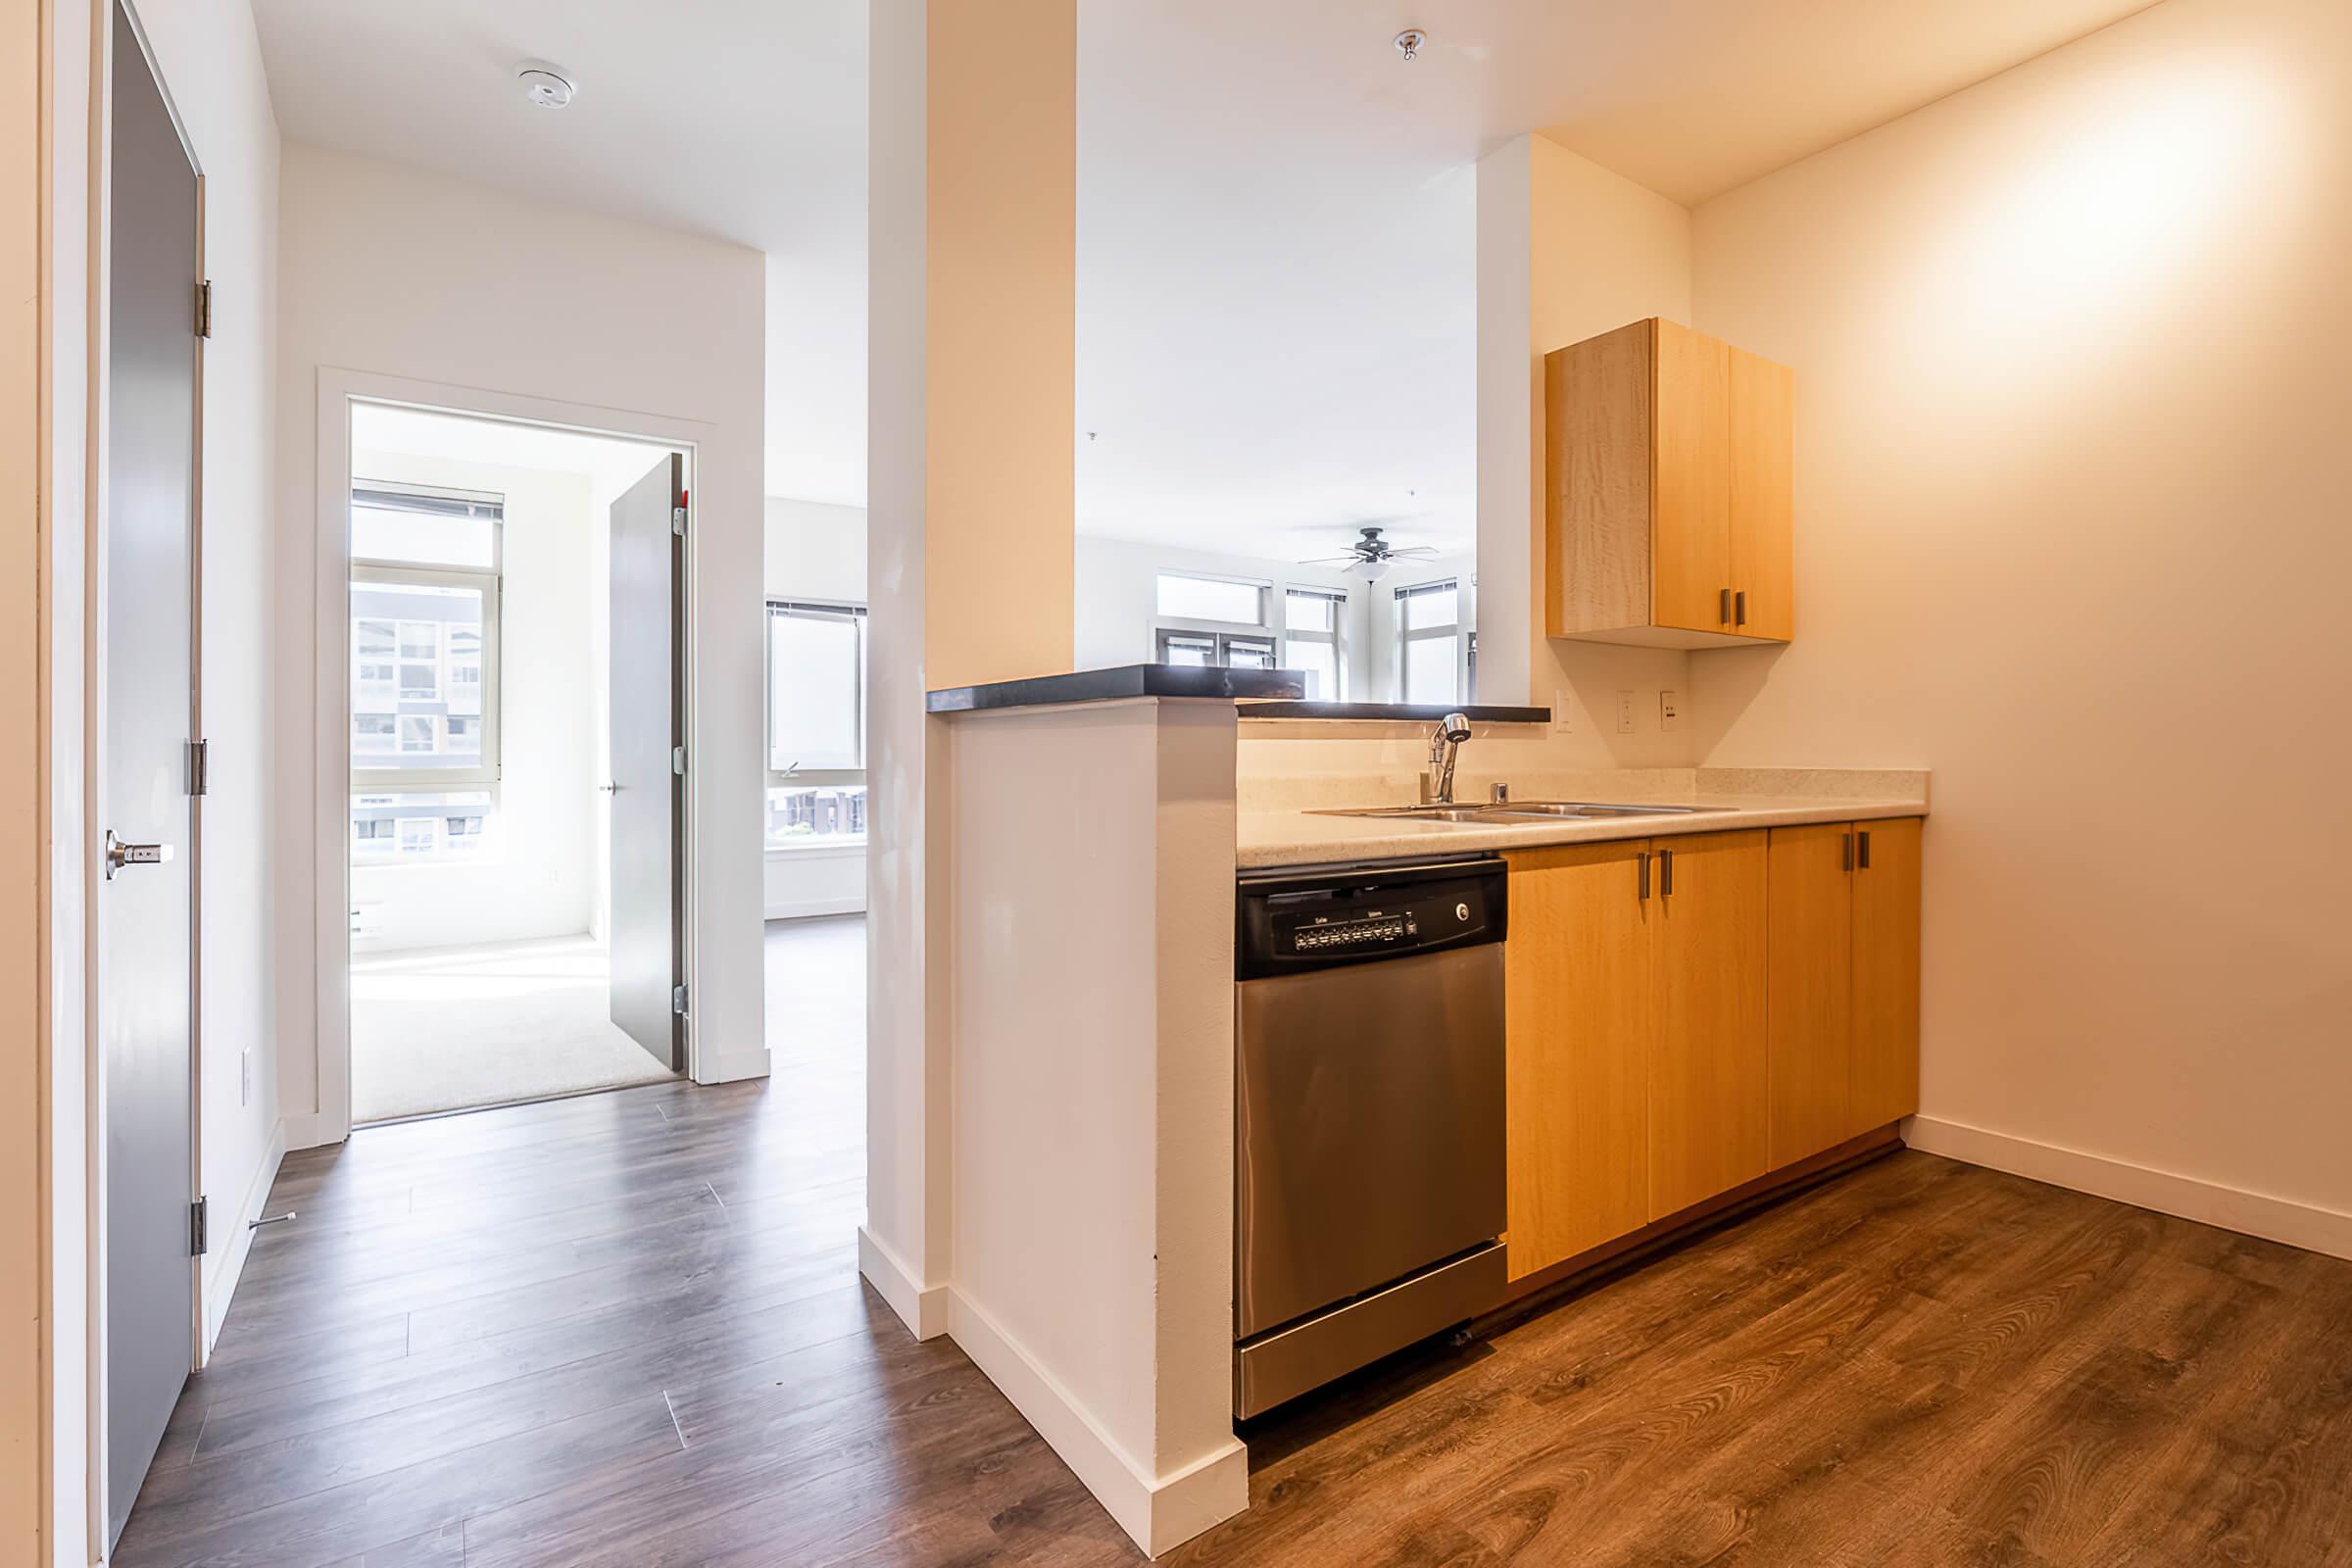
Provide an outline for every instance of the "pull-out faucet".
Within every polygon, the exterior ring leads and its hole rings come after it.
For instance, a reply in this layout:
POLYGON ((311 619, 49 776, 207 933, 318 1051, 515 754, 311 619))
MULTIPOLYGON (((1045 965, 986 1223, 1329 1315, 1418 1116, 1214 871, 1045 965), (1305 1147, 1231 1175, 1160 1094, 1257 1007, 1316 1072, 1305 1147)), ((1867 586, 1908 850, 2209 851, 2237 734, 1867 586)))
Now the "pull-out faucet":
POLYGON ((1452 805, 1455 769, 1460 745, 1471 737, 1470 722, 1465 714, 1455 711, 1445 714, 1431 735, 1430 764, 1421 779, 1423 804, 1452 805))

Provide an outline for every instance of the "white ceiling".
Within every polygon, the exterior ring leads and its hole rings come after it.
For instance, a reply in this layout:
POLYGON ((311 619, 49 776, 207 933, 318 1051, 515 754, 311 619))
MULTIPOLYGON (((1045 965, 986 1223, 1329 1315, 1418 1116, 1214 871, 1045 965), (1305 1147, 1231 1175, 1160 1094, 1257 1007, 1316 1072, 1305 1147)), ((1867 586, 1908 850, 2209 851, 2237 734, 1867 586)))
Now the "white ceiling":
MULTIPOLYGON (((1474 481, 1474 160, 1530 127, 1680 201, 1695 203, 2146 7, 2150 0, 1457 0, 1421 10, 1395 0, 1080 0, 1078 489, 1082 530, 1280 557, 1331 554, 1356 522, 1389 519, 1398 543, 1469 544, 1474 481), (1404 64, 1389 40, 1408 24, 1431 29, 1423 58, 1404 64)), ((626 0, 253 0, 284 134, 731 239, 769 252, 768 489, 775 494, 860 504, 864 495, 864 7, 861 0, 710 0, 661 8, 626 0), (525 105, 511 74, 528 56, 552 60, 580 81, 580 98, 560 116, 525 105)))
POLYGON ((865 482, 864 312, 866 21, 864 0, 698 0, 678 6, 640 0, 253 0, 279 129, 288 138, 487 182, 549 200, 707 234, 769 253, 767 465, 771 492, 861 505, 865 482), (561 113, 531 107, 513 78, 515 65, 544 58, 579 83, 578 98, 561 113))

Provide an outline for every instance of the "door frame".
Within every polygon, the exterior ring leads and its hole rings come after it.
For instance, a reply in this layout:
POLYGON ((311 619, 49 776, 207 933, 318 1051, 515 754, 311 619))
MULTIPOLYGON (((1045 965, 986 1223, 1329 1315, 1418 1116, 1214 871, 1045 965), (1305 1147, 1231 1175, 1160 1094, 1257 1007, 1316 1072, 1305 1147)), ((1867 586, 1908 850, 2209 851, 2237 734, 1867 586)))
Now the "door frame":
MULTIPOLYGON (((299 1113, 288 1114, 290 1148, 341 1143, 351 1134, 349 762, 348 498, 351 481, 350 407, 364 403, 643 441, 681 450, 689 456, 688 513, 678 642, 682 693, 679 728, 689 760, 688 788, 681 790, 679 911, 683 976, 691 996, 702 994, 694 916, 698 830, 691 783, 696 748, 695 622, 700 508, 699 453, 711 434, 707 422, 323 366, 317 385, 315 527, 316 555, 315 975, 318 1110, 308 1128, 299 1113)), ((698 1081, 707 1062, 691 1010, 685 1019, 683 1074, 698 1081)))
MULTIPOLYGON (((108 1161, 109 1099, 104 1054, 106 1007, 102 858, 108 761, 105 742, 108 682, 110 491, 114 121, 115 11, 119 5, 196 180, 196 275, 205 279, 207 188, 203 164, 139 14, 137 0, 94 0, 91 17, 89 304, 91 332, 86 389, 90 438, 83 560, 83 772, 82 940, 88 956, 84 985, 84 1156, 86 1250, 86 1527, 91 1544, 107 1542, 110 1533, 109 1393, 108 1161)), ((189 952, 189 1202, 201 1197, 203 1149, 202 1081, 202 796, 188 797, 189 952)), ((189 494, 190 696, 187 740, 202 737, 205 337, 194 341, 189 494)), ((202 1370, 207 1355, 204 1258, 190 1252, 190 1373, 202 1370)))

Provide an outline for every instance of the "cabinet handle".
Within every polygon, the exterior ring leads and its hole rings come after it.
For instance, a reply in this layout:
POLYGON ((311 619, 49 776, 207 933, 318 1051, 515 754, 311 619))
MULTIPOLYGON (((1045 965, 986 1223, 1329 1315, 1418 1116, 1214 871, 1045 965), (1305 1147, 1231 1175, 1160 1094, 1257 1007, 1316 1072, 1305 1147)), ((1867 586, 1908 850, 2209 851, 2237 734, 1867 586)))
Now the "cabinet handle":
POLYGON ((1648 851, 1638 852, 1638 900, 1646 901, 1650 895, 1650 855, 1648 851))
POLYGON ((1745 591, 1741 590, 1735 595, 1735 625, 1743 625, 1746 617, 1746 605, 1747 595, 1745 591))
POLYGON ((1673 874, 1674 853, 1670 848, 1660 852, 1660 891, 1661 897, 1671 896, 1673 892, 1673 874))
POLYGON ((1734 591, 1727 586, 1719 591, 1719 622, 1728 624, 1732 622, 1734 591))
POLYGON ((1849 872, 1854 869, 1854 835, 1850 833, 1841 834, 1841 870, 1849 872))
POLYGON ((1867 830, 1858 832, 1858 865, 1860 869, 1866 870, 1870 868, 1871 862, 1870 847, 1871 843, 1871 833, 1867 830))

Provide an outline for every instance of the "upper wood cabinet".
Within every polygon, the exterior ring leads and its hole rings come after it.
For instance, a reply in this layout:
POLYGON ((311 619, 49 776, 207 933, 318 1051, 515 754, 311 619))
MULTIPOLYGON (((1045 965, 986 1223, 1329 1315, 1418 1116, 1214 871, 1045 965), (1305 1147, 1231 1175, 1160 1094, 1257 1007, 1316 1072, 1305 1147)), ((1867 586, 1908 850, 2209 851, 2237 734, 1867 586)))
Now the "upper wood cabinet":
POLYGON ((1788 368, 1663 318, 1650 318, 1545 356, 1546 627, 1551 636, 1656 646, 1696 647, 1788 640, 1793 634, 1790 494, 1792 377, 1788 368))

